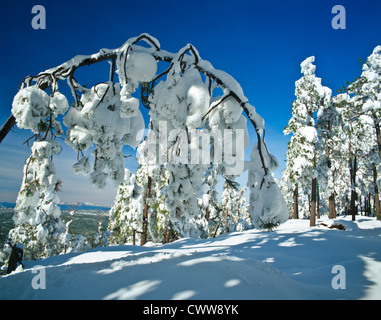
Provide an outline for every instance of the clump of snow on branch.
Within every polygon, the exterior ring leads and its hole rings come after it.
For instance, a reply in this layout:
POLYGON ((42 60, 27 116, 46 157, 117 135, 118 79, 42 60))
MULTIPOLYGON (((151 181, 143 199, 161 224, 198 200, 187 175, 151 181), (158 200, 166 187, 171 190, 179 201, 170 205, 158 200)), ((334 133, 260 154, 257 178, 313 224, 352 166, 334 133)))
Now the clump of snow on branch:
POLYGON ((52 97, 50 97, 42 90, 36 86, 32 86, 21 89, 14 98, 11 111, 16 120, 18 127, 25 129, 29 129, 36 134, 47 129, 48 124, 46 119, 50 117, 51 124, 56 131, 56 135, 62 135, 63 131, 60 122, 56 120, 56 117, 61 114, 65 114, 69 107, 68 102, 65 96, 58 92, 52 97))
MULTIPOLYGON (((288 220, 288 213, 287 206, 278 186, 270 172, 265 177, 263 174, 263 169, 260 164, 261 162, 257 144, 254 144, 252 149, 248 171, 248 180, 247 185, 250 189, 250 205, 249 209, 253 222, 254 227, 271 229, 288 220)), ((275 170, 278 164, 274 157, 269 156, 267 160, 270 164, 270 169, 275 170)))
MULTIPOLYGON (((68 128, 68 132, 65 140, 75 151, 85 151, 93 144, 97 145, 93 152, 94 158, 94 163, 92 171, 89 178, 91 183, 101 188, 105 187, 107 178, 109 178, 117 184, 119 184, 123 181, 124 173, 124 164, 125 160, 122 151, 123 145, 129 145, 132 147, 136 147, 142 137, 144 126, 144 120, 142 115, 137 107, 138 103, 125 92, 124 98, 122 98, 119 83, 107 83, 94 86, 88 91, 84 93, 81 99, 83 106, 81 110, 71 108, 64 119, 64 123, 68 128), (126 103, 129 103, 130 110, 132 105, 134 105, 134 111, 126 115, 126 103), (104 172, 107 166, 108 173, 104 172), (132 100, 133 104, 128 102, 132 100)), ((76 172, 86 173, 90 172, 89 167, 89 159, 86 157, 79 160, 73 167, 76 172)))

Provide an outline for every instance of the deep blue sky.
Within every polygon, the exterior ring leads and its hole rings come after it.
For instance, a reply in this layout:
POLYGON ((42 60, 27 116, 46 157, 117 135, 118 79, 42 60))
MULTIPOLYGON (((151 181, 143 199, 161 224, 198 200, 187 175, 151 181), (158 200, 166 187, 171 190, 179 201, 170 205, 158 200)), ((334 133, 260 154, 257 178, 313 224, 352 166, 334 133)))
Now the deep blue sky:
MULTIPOLYGON (((361 65, 357 63, 358 58, 366 59, 376 45, 381 44, 380 22, 381 18, 381 1, 373 0, 352 1, 346 0, 322 0, 224 1, 195 0, 189 1, 132 1, 128 0, 84 1, 59 0, 49 1, 26 0, 2 3, 0 25, 1 39, 0 62, 0 125, 6 120, 10 113, 12 101, 21 80, 28 75, 34 75, 69 59, 78 54, 92 54, 103 48, 117 48, 129 38, 147 32, 159 40, 163 49, 174 52, 191 42, 198 50, 202 58, 211 62, 215 68, 228 72, 240 83, 246 96, 266 122, 266 139, 270 152, 276 155, 281 165, 276 174, 278 179, 284 166, 285 154, 290 137, 284 137, 282 131, 291 116, 291 106, 294 96, 295 81, 300 78, 300 62, 312 55, 316 56, 317 75, 323 79, 322 83, 335 91, 345 83, 361 75, 361 65), (46 8, 47 30, 34 30, 31 25, 32 17, 31 8, 38 3, 46 8), (333 30, 331 20, 335 15, 331 13, 332 7, 338 4, 346 8, 346 30, 333 30)), ((16 129, 0 145, 0 201, 15 201, 21 181, 22 165, 30 150, 21 144, 31 134, 16 129)), ((99 192, 86 184, 87 179, 71 174, 71 166, 75 160, 75 154, 67 152, 57 158, 59 174, 64 182, 64 191, 60 196, 63 201, 91 201, 101 203, 111 203, 115 192, 112 188, 99 192)))

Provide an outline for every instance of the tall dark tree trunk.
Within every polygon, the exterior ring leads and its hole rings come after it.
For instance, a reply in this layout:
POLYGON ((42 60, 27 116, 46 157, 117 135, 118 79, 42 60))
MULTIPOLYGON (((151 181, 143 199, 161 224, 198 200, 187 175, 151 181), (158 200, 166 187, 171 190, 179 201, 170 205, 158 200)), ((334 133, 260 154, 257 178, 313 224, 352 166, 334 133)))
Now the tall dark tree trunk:
POLYGON ((377 171, 376 166, 373 162, 373 179, 375 198, 374 196, 375 206, 375 210, 376 216, 379 216, 380 214, 380 203, 379 194, 379 190, 377 182, 377 171))
POLYGON ((350 209, 350 213, 352 217, 352 221, 355 221, 356 219, 356 215, 358 215, 358 207, 356 206, 356 202, 358 198, 358 195, 356 191, 352 188, 351 191, 350 209))
POLYGON ((346 196, 346 200, 345 213, 347 215, 349 215, 350 211, 350 204, 348 196, 346 196))
POLYGON ((296 184, 293 196, 293 219, 298 219, 298 187, 296 184))
POLYGON ((352 149, 351 142, 349 142, 349 158, 350 172, 351 190, 350 209, 350 213, 352 217, 352 221, 355 221, 356 219, 357 212, 358 208, 356 205, 356 201, 358 200, 358 196, 356 190, 355 191, 356 183, 357 163, 357 149, 355 152, 354 156, 352 156, 352 149))
POLYGON ((317 208, 316 206, 317 219, 320 219, 320 202, 319 189, 319 185, 317 182, 316 187, 316 199, 317 205, 316 204, 317 208))
POLYGON ((316 187, 317 183, 316 178, 313 178, 312 181, 311 199, 310 218, 310 225, 311 227, 316 225, 316 187))
POLYGON ((371 216, 371 195, 372 194, 368 193, 367 206, 366 213, 367 211, 367 216, 371 216))
MULTIPOLYGON (((374 181, 375 199, 375 207, 376 215, 380 216, 380 204, 379 191, 377 183, 377 170, 375 166, 375 164, 373 164, 373 177, 374 181)), ((380 126, 379 122, 374 121, 376 130, 376 137, 378 146, 378 150, 380 159, 381 161, 381 133, 380 126)))
POLYGON ((381 135, 380 124, 375 121, 376 137, 377 142, 378 146, 378 153, 379 151, 380 161, 381 159, 381 135))
POLYGON ((140 245, 142 246, 146 244, 147 243, 148 223, 148 210, 149 206, 148 204, 148 200, 150 197, 151 187, 152 183, 152 179, 149 175, 148 177, 148 180, 146 194, 144 207, 143 212, 143 226, 141 236, 141 241, 140 245))
POLYGON ((336 218, 335 200, 335 195, 336 194, 332 193, 329 198, 329 219, 333 219, 336 218))

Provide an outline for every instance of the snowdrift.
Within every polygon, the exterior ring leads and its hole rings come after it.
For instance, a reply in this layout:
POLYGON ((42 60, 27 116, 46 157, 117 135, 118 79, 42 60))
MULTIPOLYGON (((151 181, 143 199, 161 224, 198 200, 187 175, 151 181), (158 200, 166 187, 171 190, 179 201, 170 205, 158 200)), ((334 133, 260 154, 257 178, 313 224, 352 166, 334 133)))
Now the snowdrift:
POLYGON ((143 247, 124 245, 96 249, 82 253, 62 255, 35 261, 26 261, 24 269, 0 278, 0 299, 118 299, 161 300, 210 299, 214 300, 235 299, 241 300, 266 299, 381 299, 381 222, 371 218, 358 216, 356 222, 352 222, 349 217, 332 220, 322 219, 317 223, 324 221, 328 225, 341 223, 347 227, 345 231, 319 226, 311 228, 308 220, 290 220, 272 232, 253 230, 225 234, 213 239, 205 240, 186 238, 165 245, 149 243, 143 247), (44 271, 45 289, 33 289, 33 284, 42 276, 44 271), (334 289, 332 285, 339 275, 344 289, 334 289), (346 272, 339 274, 333 271, 338 264, 346 272))

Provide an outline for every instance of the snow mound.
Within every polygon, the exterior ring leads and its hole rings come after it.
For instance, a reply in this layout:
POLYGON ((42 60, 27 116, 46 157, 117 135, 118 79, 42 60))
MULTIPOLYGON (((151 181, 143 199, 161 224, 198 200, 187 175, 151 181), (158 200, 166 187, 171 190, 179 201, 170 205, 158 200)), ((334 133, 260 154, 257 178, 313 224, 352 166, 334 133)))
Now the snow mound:
POLYGON ((381 299, 381 245, 381 222, 369 217, 358 217, 358 221, 352 222, 349 217, 341 217, 334 220, 320 219, 318 223, 323 222, 328 225, 341 223, 352 228, 345 231, 318 226, 310 228, 308 220, 289 220, 273 232, 254 230, 225 234, 213 239, 198 239, 184 238, 167 245, 150 243, 143 247, 125 245, 94 249, 88 252, 62 255, 35 261, 25 261, 25 269, 0 278, 0 299, 137 299, 141 300, 232 299, 381 299), (346 269, 346 289, 334 289, 331 284, 337 274, 332 271, 338 264, 346 269), (45 281, 46 289, 32 289, 37 277, 42 275, 42 269, 45 273, 45 281))

